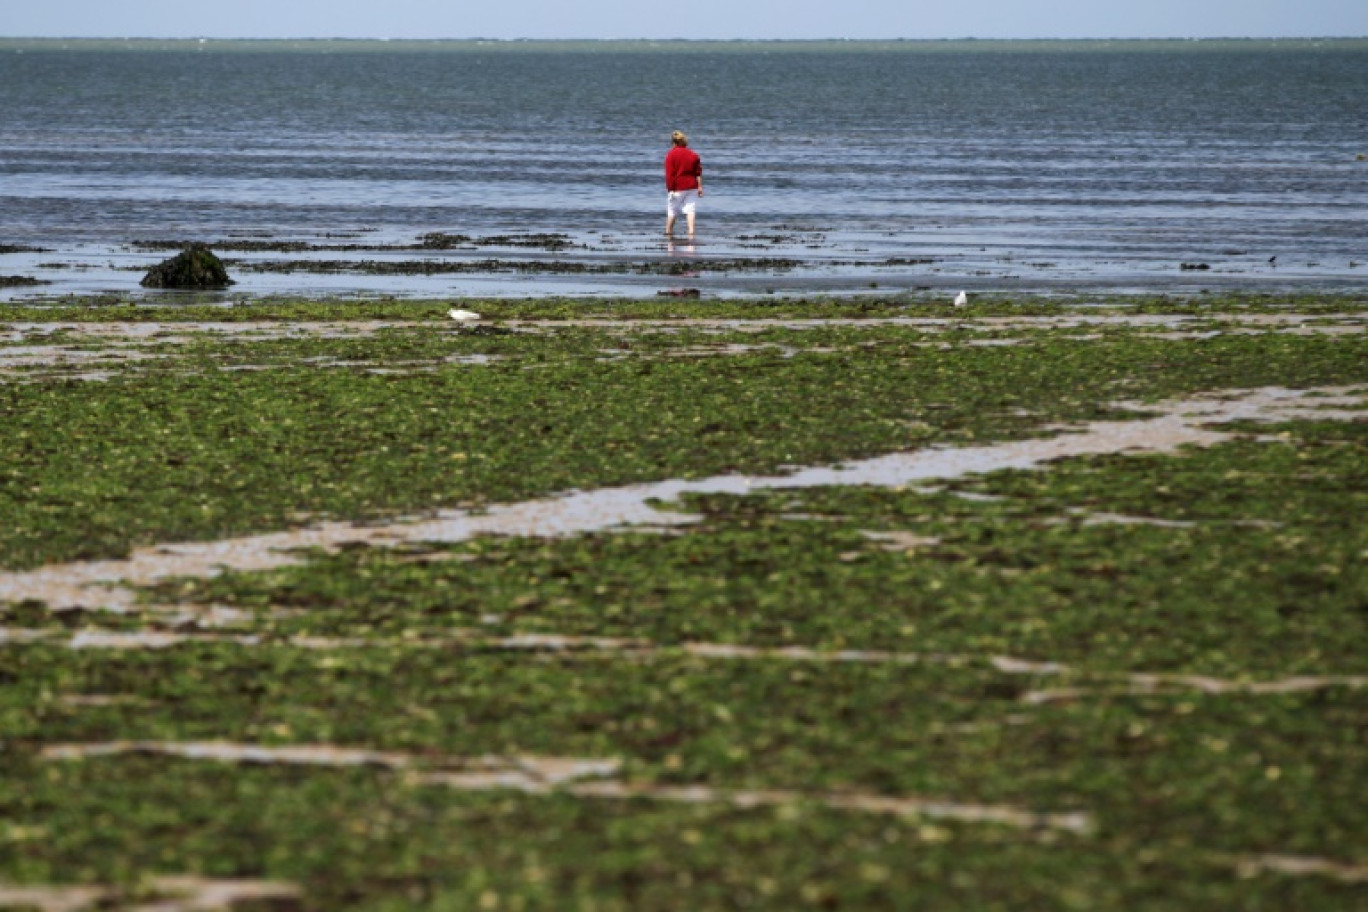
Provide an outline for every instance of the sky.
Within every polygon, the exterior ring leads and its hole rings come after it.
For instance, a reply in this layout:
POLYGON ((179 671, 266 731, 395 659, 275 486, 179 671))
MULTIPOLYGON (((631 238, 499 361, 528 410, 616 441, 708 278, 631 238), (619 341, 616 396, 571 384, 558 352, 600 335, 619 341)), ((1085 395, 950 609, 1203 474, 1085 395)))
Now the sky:
POLYGON ((689 38, 694 39, 965 38, 1368 37, 1368 0, 949 0, 506 0, 230 0, 203 4, 185 0, 0 0, 0 37, 305 38, 689 38))

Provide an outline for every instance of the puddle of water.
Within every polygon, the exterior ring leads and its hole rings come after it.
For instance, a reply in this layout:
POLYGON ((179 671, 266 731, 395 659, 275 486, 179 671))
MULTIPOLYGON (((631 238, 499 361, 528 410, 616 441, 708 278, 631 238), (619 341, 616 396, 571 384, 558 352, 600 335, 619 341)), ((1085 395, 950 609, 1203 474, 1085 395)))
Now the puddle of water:
POLYGON ((55 611, 76 608, 128 611, 134 607, 134 594, 123 586, 146 586, 173 576, 209 577, 225 569, 248 571, 276 569, 305 559, 292 551, 310 548, 332 549, 360 543, 382 547, 428 542, 457 543, 481 535, 558 537, 637 526, 664 527, 694 523, 699 517, 657 509, 652 503, 676 501, 685 494, 745 494, 756 490, 851 485, 897 487, 1007 469, 1032 469, 1057 458, 1133 451, 1170 452, 1181 446, 1211 446, 1231 437, 1207 425, 1243 420, 1270 421, 1306 418, 1352 420, 1363 414, 1339 409, 1361 406, 1364 398, 1339 389, 1298 391, 1266 389, 1222 393, 1211 398, 1121 406, 1161 412, 1157 417, 1127 421, 1093 422, 1053 437, 966 448, 937 448, 890 454, 836 466, 803 468, 783 476, 718 476, 694 481, 674 480, 576 492, 522 503, 493 507, 480 514, 444 510, 434 518, 413 519, 366 527, 337 522, 302 529, 219 541, 174 544, 138 549, 128 559, 54 565, 30 571, 0 574, 0 602, 36 599, 55 611))

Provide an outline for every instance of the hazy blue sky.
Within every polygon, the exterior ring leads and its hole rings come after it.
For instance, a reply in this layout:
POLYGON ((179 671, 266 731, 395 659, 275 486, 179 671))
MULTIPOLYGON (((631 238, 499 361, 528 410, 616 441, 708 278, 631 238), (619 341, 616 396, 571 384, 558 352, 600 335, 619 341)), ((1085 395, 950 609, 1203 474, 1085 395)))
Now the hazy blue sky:
POLYGON ((199 3, 189 0, 0 0, 0 35, 78 37, 274 37, 707 38, 1196 37, 1368 36, 1368 0, 977 0, 676 0, 292 0, 233 0, 199 3))

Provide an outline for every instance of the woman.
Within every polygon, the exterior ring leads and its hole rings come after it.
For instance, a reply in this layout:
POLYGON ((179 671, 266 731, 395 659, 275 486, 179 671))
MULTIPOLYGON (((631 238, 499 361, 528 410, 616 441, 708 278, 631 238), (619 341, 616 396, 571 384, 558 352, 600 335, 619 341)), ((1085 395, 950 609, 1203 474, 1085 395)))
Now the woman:
POLYGON ((673 146, 665 157, 665 179, 667 191, 667 217, 665 232, 666 236, 672 236, 676 218, 681 212, 686 216, 689 239, 694 237, 697 200, 703 196, 702 169, 700 156, 688 148, 688 140, 685 134, 677 130, 672 133, 673 146))

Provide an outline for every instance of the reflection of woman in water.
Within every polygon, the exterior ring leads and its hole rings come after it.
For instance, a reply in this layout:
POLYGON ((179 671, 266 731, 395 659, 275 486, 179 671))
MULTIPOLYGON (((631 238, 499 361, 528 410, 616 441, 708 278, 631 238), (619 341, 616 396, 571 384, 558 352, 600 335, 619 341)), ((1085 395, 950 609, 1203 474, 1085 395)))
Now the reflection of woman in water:
POLYGON ((689 238, 693 238, 695 231, 696 202, 703 195, 702 168, 700 156, 688 148, 688 140, 685 134, 677 130, 672 133, 673 148, 667 153, 664 164, 667 193, 667 219, 665 229, 666 235, 672 235, 676 218, 682 212, 686 217, 689 238))

